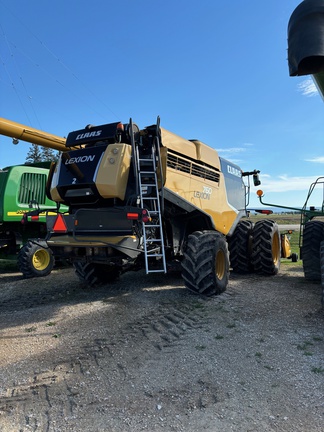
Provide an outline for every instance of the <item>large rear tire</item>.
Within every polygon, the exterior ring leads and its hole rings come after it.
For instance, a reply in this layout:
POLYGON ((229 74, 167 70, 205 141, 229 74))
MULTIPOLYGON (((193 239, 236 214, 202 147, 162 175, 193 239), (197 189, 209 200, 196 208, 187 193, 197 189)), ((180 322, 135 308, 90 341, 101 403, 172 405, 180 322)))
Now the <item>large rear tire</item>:
POLYGON ((208 296, 216 295, 225 291, 228 284, 229 274, 229 254, 226 239, 222 234, 214 231, 197 231, 188 236, 188 240, 182 263, 182 277, 187 288, 196 293, 208 296))
POLYGON ((254 227, 253 232, 252 258, 252 262, 255 272, 266 275, 273 275, 277 274, 280 268, 281 250, 280 234, 278 225, 273 220, 263 220, 257 222, 254 227))
POLYGON ((243 220, 238 223, 233 234, 229 239, 230 264, 233 272, 242 274, 249 273, 253 272, 253 267, 251 261, 252 247, 252 243, 253 223, 248 220, 243 220))
POLYGON ((322 292, 321 299, 322 307, 324 307, 324 242, 323 240, 320 244, 320 260, 321 278, 321 282, 322 292))
POLYGON ((321 281, 320 249, 320 245, 324 238, 324 222, 316 220, 311 220, 305 224, 303 231, 302 255, 303 267, 304 271, 305 279, 312 281, 321 281))
POLYGON ((29 240, 20 250, 18 256, 18 267, 21 272, 25 278, 41 277, 46 276, 50 274, 54 266, 54 259, 52 251, 44 240, 37 239, 33 240, 29 240))
POLYGON ((75 269, 77 275, 81 281, 91 287, 102 285, 102 284, 111 282, 118 278, 119 274, 120 274, 117 268, 115 267, 105 265, 90 263, 74 262, 73 265, 75 269))

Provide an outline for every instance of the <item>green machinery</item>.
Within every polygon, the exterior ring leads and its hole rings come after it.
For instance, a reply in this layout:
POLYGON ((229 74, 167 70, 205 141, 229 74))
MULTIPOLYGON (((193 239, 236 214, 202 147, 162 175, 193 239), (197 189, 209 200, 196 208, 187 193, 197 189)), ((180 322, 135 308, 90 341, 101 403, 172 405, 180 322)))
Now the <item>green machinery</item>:
MULTIPOLYGON (((46 196, 46 185, 51 161, 34 164, 24 164, 5 167, 0 170, 0 259, 18 259, 19 267, 25 277, 44 276, 52 270, 54 263, 54 258, 44 239, 46 235, 46 215, 57 209, 57 204, 46 196), (28 218, 35 223, 29 223, 25 216, 27 212, 31 213, 28 218)), ((65 142, 63 138, 58 137, 0 118, 0 134, 18 138, 26 141, 60 150, 65 142)))

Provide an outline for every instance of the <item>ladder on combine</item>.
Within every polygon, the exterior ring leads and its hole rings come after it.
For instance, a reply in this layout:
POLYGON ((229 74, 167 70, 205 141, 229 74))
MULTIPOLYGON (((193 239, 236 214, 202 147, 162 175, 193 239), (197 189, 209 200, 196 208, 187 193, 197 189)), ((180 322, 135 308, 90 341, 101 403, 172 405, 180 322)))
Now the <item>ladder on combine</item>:
POLYGON ((149 151, 143 151, 138 144, 135 145, 136 151, 137 170, 138 176, 138 184, 141 208, 148 210, 149 216, 149 222, 143 222, 143 243, 145 262, 146 274, 150 273, 167 272, 162 224, 161 209, 161 203, 158 186, 157 169, 157 156, 156 146, 159 145, 157 137, 149 151))

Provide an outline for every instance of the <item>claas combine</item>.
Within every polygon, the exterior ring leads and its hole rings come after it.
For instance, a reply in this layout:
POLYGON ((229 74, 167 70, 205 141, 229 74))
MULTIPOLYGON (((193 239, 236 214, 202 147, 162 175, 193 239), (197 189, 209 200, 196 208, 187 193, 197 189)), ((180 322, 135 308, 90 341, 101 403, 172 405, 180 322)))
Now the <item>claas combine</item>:
MULTIPOLYGON (((259 171, 242 172, 239 166, 219 156, 216 150, 198 140, 187 140, 161 127, 159 117, 155 124, 141 129, 130 119, 128 123, 117 122, 97 126, 89 125, 82 129, 69 133, 61 151, 59 161, 51 166, 46 189, 47 197, 57 203, 57 213, 48 213, 46 243, 56 259, 69 259, 81 281, 91 286, 102 283, 109 283, 126 271, 145 269, 146 273, 166 273, 173 270, 181 271, 185 285, 192 291, 209 296, 223 292, 228 284, 230 268, 235 272, 244 273, 255 272, 267 275, 274 275, 279 271, 281 254, 280 235, 277 224, 271 220, 261 220, 254 224, 247 217, 247 209, 251 176, 255 186, 260 184, 259 171)), ((25 219, 31 219, 27 212, 25 219)))

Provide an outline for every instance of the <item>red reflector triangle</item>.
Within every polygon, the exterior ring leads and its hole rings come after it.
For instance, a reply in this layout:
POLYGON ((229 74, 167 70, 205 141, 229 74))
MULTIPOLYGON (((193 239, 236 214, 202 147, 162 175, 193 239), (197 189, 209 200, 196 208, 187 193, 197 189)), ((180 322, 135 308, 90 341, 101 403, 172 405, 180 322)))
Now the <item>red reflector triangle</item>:
POLYGON ((67 228, 63 217, 61 214, 59 214, 56 219, 53 228, 53 232, 59 233, 63 233, 67 232, 67 228))

